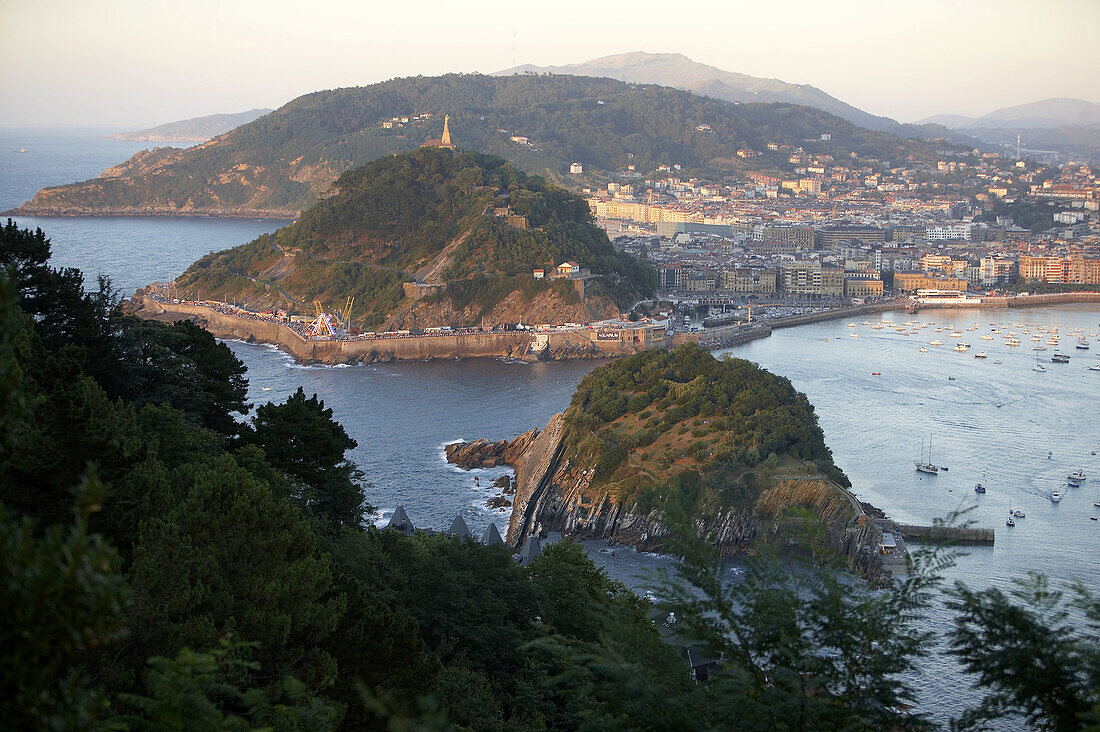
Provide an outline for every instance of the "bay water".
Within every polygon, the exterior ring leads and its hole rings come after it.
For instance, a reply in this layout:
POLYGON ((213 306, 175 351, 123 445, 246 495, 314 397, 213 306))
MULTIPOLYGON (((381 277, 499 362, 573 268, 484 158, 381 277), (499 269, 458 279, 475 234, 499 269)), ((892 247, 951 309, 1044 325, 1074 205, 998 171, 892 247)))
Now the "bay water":
MULTIPOLYGON (((1087 335, 1100 329, 1100 309, 1093 305, 1065 305, 1024 310, 929 310, 914 316, 901 313, 881 316, 892 321, 934 321, 962 327, 972 347, 966 354, 949 350, 952 342, 927 326, 918 336, 834 321, 775 331, 770 337, 721 352, 748 359, 790 379, 814 404, 829 447, 859 496, 902 522, 925 523, 963 508, 977 525, 996 529, 995 545, 969 548, 948 576, 976 587, 1007 586, 1030 571, 1042 571, 1059 583, 1079 580, 1100 591, 1100 524, 1094 503, 1100 493, 1100 373, 1086 368, 1100 361, 1100 340, 1087 335), (1069 364, 1049 364, 1054 347, 1038 353, 1028 338, 1017 348, 978 339, 995 325, 1007 327, 1059 327, 1069 364), (931 440, 933 462, 950 468, 936 476, 919 475, 912 465, 931 440), (1056 504, 1048 496, 1076 468, 1090 477, 1056 504), (1067 331, 1080 327, 1092 349, 1078 352, 1067 331), (1004 526, 1009 507, 1027 513, 1013 528, 1004 526), (926 345, 935 335, 949 344, 940 348, 926 345), (979 480, 989 488, 984 496, 972 490, 979 480), (1046 361, 1046 372, 1032 370, 1037 360, 1046 361)), ((232 342, 230 346, 249 368, 251 402, 281 401, 299 387, 319 395, 359 445, 351 455, 369 480, 368 501, 380 508, 379 522, 402 504, 416 525, 443 529, 460 514, 477 534, 493 520, 503 532, 509 514, 486 506, 490 483, 507 469, 462 472, 444 462, 443 445, 457 439, 505 439, 544 423, 567 406, 577 383, 597 362, 518 364, 487 359, 345 367, 304 367, 270 346, 232 342)), ((90 279, 103 272, 124 294, 151 281, 179 274, 200 255, 244 243, 285 223, 280 221, 191 218, 21 218, 19 226, 41 227, 52 240, 55 266, 79 266, 90 279)), ((145 146, 102 139, 103 130, 0 130, 0 210, 30 199, 39 187, 87 179, 145 146)), ((943 721, 977 699, 968 677, 944 654, 926 658, 921 679, 921 707, 943 721)), ((613 575, 643 590, 653 581, 637 574, 669 561, 619 549, 614 556, 593 551, 593 557, 613 575)), ((950 628, 950 615, 939 609, 928 619, 929 628, 941 632, 950 628)))

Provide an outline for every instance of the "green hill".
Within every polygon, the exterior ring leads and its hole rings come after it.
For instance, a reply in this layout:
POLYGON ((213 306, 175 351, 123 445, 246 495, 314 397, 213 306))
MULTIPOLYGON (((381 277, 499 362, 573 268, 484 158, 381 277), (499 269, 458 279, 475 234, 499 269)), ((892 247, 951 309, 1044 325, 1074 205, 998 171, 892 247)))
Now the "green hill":
POLYGON ((649 172, 661 163, 680 163, 685 174, 716 180, 747 169, 790 171, 789 150, 767 151, 769 141, 789 145, 860 162, 932 158, 932 152, 920 142, 865 130, 823 111, 790 104, 735 104, 665 87, 629 84, 614 80, 566 76, 514 76, 449 75, 398 79, 370 86, 317 92, 299 97, 278 110, 204 144, 187 149, 161 148, 141 153, 90 181, 44 189, 17 211, 24 214, 185 214, 293 216, 313 203, 342 172, 396 151, 411 149, 441 134, 444 114, 449 114, 456 146, 503 156, 522 170, 574 185, 583 182, 567 173, 570 162, 581 162, 591 181, 633 164, 638 172, 649 172), (748 161, 737 158, 736 151, 744 146, 762 153, 748 161), (526 145, 512 141, 511 137, 526 137, 526 145))
POLYGON ((585 300, 614 312, 652 291, 656 283, 652 268, 614 249, 603 232, 593 224, 588 204, 563 189, 518 171, 502 159, 477 153, 424 148, 385 158, 341 175, 327 196, 303 213, 297 222, 242 246, 208 255, 192 265, 177 283, 182 291, 197 297, 229 295, 257 306, 292 307, 318 299, 332 308, 355 296, 357 321, 374 328, 399 310, 422 309, 421 324, 457 326, 480 323, 503 300, 519 290, 519 312, 499 313, 496 322, 528 321, 521 306, 540 294, 564 308, 578 303, 570 282, 533 279, 533 268, 551 269, 561 261, 572 260, 599 276, 588 285, 585 300), (405 296, 402 283, 420 282, 434 285, 427 298, 414 301, 405 296), (449 318, 432 313, 432 307, 444 305, 449 318))
POLYGON ((846 486, 851 484, 834 463, 811 403, 786 380, 742 359, 717 360, 698 346, 686 345, 670 351, 646 351, 594 370, 582 380, 565 415, 565 454, 578 465, 593 466, 592 488, 641 516, 662 507, 672 494, 684 499, 694 516, 714 517, 751 506, 774 472, 804 473, 808 468, 846 486))

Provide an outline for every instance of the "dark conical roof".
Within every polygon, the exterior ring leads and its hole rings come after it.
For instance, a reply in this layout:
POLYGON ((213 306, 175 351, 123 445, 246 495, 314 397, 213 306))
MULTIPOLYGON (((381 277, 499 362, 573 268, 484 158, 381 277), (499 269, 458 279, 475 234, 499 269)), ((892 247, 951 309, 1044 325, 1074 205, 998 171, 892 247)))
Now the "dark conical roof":
POLYGON ((403 507, 399 505, 395 510, 389 522, 385 528, 392 529, 405 533, 410 533, 416 530, 403 507))
POLYGON ((455 517, 450 528, 447 532, 448 537, 463 539, 469 539, 473 538, 472 535, 462 517, 460 515, 455 517))
POLYGON ((536 556, 541 552, 541 542, 537 536, 532 535, 527 538, 520 551, 518 560, 521 565, 525 566, 536 556))
POLYGON ((490 523, 484 532, 481 538, 481 544, 487 546, 502 544, 503 540, 499 532, 494 523, 490 523))

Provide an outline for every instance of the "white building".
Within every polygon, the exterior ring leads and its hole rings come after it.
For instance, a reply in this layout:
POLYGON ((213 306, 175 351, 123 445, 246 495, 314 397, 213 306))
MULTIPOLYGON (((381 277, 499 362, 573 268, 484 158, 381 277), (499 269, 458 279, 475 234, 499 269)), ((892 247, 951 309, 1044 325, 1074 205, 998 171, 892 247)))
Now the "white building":
POLYGON ((971 240, 973 224, 967 223, 961 224, 933 226, 926 228, 926 239, 930 241, 941 240, 971 240))
POLYGON ((583 168, 582 164, 578 162, 575 162, 570 165, 569 172, 574 175, 579 175, 583 173, 583 168))

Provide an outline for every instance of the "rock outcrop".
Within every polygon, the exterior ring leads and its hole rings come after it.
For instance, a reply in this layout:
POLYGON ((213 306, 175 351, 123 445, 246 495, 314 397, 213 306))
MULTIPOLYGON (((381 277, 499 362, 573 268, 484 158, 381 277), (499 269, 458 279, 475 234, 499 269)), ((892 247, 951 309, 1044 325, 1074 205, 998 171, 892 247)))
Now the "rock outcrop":
POLYGON ((458 467, 467 470, 475 468, 491 468, 503 465, 514 466, 523 453, 535 439, 540 431, 532 429, 511 440, 490 441, 485 439, 479 439, 469 442, 459 442, 450 444, 444 447, 447 460, 458 467))

